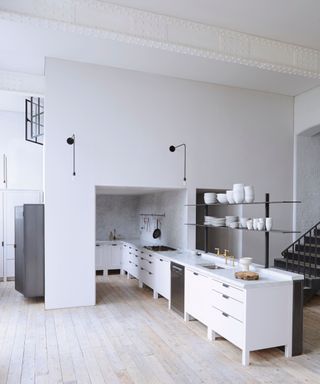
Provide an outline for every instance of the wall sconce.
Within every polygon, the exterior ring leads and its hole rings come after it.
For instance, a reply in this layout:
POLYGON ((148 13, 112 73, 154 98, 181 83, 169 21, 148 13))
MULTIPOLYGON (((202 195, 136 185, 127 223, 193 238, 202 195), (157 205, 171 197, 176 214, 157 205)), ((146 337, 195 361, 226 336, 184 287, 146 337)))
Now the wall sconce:
POLYGON ((70 137, 68 137, 66 141, 67 143, 68 144, 73 146, 73 176, 77 175, 76 174, 75 167, 75 134, 74 134, 70 137))
POLYGON ((170 153, 171 152, 175 152, 176 149, 180 147, 184 147, 184 176, 183 180, 185 185, 186 183, 186 150, 187 152, 186 144, 181 144, 176 146, 172 145, 169 148, 170 153))

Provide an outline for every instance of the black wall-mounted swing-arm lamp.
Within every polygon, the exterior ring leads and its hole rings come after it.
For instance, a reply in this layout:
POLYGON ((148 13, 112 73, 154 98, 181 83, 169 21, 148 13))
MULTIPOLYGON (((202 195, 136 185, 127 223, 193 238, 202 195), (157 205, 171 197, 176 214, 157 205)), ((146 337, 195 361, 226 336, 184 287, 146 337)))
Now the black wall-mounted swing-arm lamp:
POLYGON ((186 149, 186 144, 181 144, 176 146, 172 145, 169 148, 170 152, 175 152, 176 149, 180 147, 184 147, 184 177, 183 179, 186 184, 186 156, 187 158, 186 154, 187 148, 186 149))
POLYGON ((75 134, 71 135, 73 136, 67 138, 67 144, 72 145, 73 147, 73 176, 77 175, 76 174, 75 167, 75 134))

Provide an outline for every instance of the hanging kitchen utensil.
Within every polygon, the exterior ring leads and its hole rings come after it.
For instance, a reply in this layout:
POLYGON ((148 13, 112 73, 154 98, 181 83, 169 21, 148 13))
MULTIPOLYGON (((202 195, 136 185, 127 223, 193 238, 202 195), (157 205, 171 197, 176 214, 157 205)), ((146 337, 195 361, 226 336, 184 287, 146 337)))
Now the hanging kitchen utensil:
POLYGON ((160 237, 161 235, 161 230, 159 229, 158 222, 158 218, 157 220, 157 224, 156 228, 153 232, 153 238, 156 239, 160 237))

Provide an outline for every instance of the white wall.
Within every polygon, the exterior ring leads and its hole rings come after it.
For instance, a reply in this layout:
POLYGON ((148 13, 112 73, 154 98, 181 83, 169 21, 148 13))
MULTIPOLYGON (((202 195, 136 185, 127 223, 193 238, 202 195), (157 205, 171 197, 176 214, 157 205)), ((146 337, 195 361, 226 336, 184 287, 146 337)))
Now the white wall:
POLYGON ((7 158, 8 188, 13 189, 28 189, 43 190, 43 147, 39 145, 25 141, 25 120, 24 113, 18 112, 8 112, 0 111, 0 173, 1 181, 0 188, 2 188, 3 166, 3 154, 6 154, 7 158))
POLYGON ((317 131, 319 131, 320 121, 320 87, 317 87, 307 92, 305 92, 295 97, 294 106, 294 121, 295 133, 299 134, 306 130, 314 128, 317 131))
MULTIPOLYGON (((91 305, 95 303, 94 247, 95 241, 95 185, 142 186, 173 188, 182 187, 183 151, 177 150, 174 154, 168 151, 169 145, 185 142, 188 147, 188 202, 195 202, 195 188, 228 188, 235 182, 243 181, 255 185, 257 198, 261 199, 266 191, 271 192, 273 198, 292 198, 293 119, 293 100, 289 97, 164 77, 117 69, 50 59, 46 61, 46 135, 45 162, 46 178, 45 182, 46 202, 46 308, 91 305), (71 175, 71 148, 64 142, 72 133, 76 133, 77 147, 77 176, 73 179, 71 175)), ((290 218, 283 214, 278 216, 278 226, 291 224, 290 218)), ((188 246, 194 248, 194 229, 190 228, 188 232, 188 246)), ((274 243, 279 249, 287 243, 276 237, 274 243)), ((262 236, 256 253, 258 258, 263 251, 262 236)), ((195 211, 191 207, 188 220, 193 220, 195 211)))

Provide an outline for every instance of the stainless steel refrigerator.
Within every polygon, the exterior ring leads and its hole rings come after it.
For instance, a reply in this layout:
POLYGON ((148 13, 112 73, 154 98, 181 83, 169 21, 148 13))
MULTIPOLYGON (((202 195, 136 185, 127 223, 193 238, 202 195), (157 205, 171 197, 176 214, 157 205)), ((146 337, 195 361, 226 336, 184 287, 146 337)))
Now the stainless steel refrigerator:
POLYGON ((28 298, 35 297, 44 297, 44 204, 26 204, 15 208, 15 289, 28 298))

